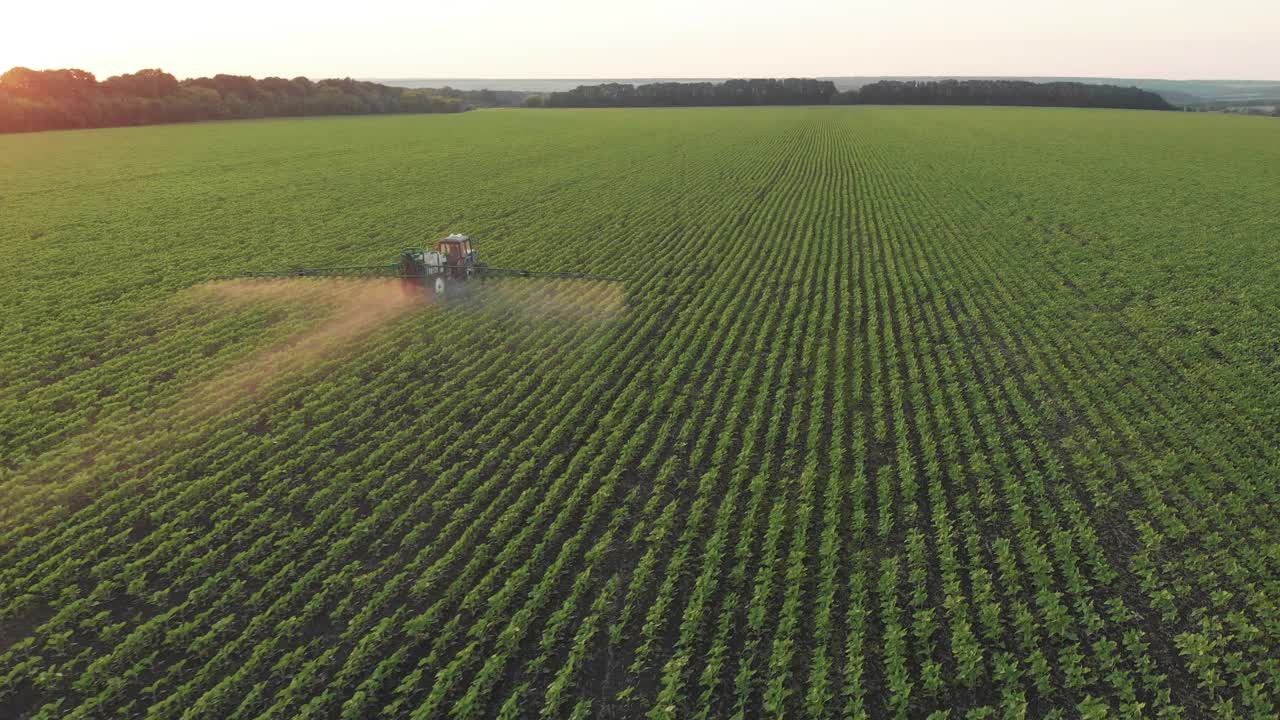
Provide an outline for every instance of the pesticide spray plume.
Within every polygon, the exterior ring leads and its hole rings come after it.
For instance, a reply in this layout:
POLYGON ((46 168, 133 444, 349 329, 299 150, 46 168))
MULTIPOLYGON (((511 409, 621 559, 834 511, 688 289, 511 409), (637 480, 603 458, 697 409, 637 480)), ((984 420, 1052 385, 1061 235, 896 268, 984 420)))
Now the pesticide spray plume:
MULTIPOLYGON (((234 310, 260 306, 290 309, 299 329, 246 356, 229 367, 183 391, 174 404, 147 415, 138 415, 76 437, 40 462, 19 472, 4 489, 16 508, 36 497, 42 507, 69 506, 91 477, 94 483, 127 475, 133 461, 126 452, 141 434, 160 433, 212 419, 243 404, 263 399, 280 381, 347 351, 399 319, 440 304, 418 286, 404 287, 398 278, 273 278, 212 281, 186 289, 176 299, 180 307, 190 302, 234 310)), ((470 286, 445 300, 446 305, 543 322, 605 325, 627 311, 622 284, 581 280, 511 279, 470 286)), ((0 507, 0 527, 12 518, 0 507)))
MULTIPOLYGON (((257 352, 188 392, 183 404, 185 411, 213 415, 243 400, 259 396, 282 375, 294 373, 339 353, 393 321, 438 302, 422 289, 393 278, 278 278, 222 280, 199 285, 189 291, 205 299, 240 307, 261 303, 301 306, 321 313, 314 326, 289 336, 257 352)), ((448 299, 448 303, 522 315, 534 320, 598 323, 610 321, 625 309, 625 296, 620 283, 567 280, 510 279, 462 288, 448 299)))
POLYGON ((256 352, 235 365, 189 391, 181 404, 191 412, 207 415, 215 414, 238 402, 260 395, 280 376, 299 371, 336 354, 389 323, 431 304, 429 297, 421 292, 406 291, 397 279, 378 278, 374 279, 249 279, 216 281, 193 287, 191 293, 238 307, 263 302, 303 305, 319 310, 322 316, 313 327, 286 337, 272 345, 256 352))
MULTIPOLYGON (((127 453, 139 435, 165 432, 208 420, 242 403, 259 399, 273 387, 275 381, 340 353, 394 321, 432 304, 422 292, 406 293, 397 279, 372 279, 241 279, 209 282, 184 290, 177 299, 179 306, 191 302, 233 309, 265 304, 305 310, 299 330, 253 353, 226 369, 184 391, 172 405, 146 415, 133 415, 105 428, 92 429, 74 437, 32 465, 19 471, 3 488, 6 501, 17 508, 37 497, 41 507, 72 506, 74 498, 83 493, 85 484, 126 477, 134 460, 127 453)), ((0 528, 12 520, 7 507, 0 507, 0 528)))
POLYGON ((573 322, 604 322, 617 318, 625 309, 625 294, 621 283, 562 279, 558 280, 505 280, 494 284, 485 301, 489 306, 513 311, 531 319, 548 319, 573 322))

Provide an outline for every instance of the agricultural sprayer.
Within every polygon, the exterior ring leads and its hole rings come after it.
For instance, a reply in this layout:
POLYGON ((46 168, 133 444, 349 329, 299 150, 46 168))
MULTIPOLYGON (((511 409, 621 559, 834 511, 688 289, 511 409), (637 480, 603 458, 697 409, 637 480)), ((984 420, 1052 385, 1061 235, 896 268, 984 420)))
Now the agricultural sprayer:
POLYGON ((375 277, 398 277, 408 290, 422 289, 436 297, 446 297, 471 280, 496 277, 529 277, 559 279, 578 279, 615 282, 622 282, 619 278, 577 272, 543 271, 493 267, 480 262, 468 235, 451 234, 437 242, 434 249, 410 248, 402 250, 397 262, 385 265, 345 266, 246 273, 247 277, 339 277, 352 276, 375 277))

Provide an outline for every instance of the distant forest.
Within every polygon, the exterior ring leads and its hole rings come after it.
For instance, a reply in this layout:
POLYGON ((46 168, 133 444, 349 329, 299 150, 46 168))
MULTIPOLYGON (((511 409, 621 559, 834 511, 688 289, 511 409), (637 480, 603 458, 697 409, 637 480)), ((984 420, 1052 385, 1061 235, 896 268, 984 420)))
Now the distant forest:
POLYGON ((1015 80, 939 80, 917 81, 881 80, 841 93, 832 81, 807 78, 729 80, 722 82, 660 82, 638 85, 615 83, 579 86, 572 90, 530 95, 522 92, 441 88, 404 88, 350 79, 262 78, 221 74, 181 81, 160 69, 147 69, 98 81, 92 73, 76 69, 41 70, 16 67, 0 75, 0 133, 231 119, 318 115, 461 112, 476 106, 582 107, 730 106, 751 105, 899 104, 1020 105, 1172 110, 1172 106, 1156 93, 1135 88, 1074 82, 1034 82, 1015 80))
POLYGON ((708 82, 664 82, 636 85, 617 83, 580 86, 570 91, 552 92, 540 103, 541 96, 531 96, 527 104, 534 105, 544 104, 549 107, 638 107, 661 106, 720 106, 749 105, 827 104, 838 94, 834 82, 807 78, 789 78, 785 79, 734 79, 718 83, 708 82))
POLYGON ((1051 82, 1041 83, 1013 80, 973 80, 891 81, 886 80, 864 85, 861 89, 839 94, 835 102, 855 104, 1005 105, 1170 110, 1175 108, 1156 93, 1131 87, 1073 82, 1051 82))
POLYGON ((721 83, 705 82, 685 83, 667 82, 637 85, 613 83, 580 86, 570 91, 553 92, 546 96, 531 96, 525 103, 531 106, 564 107, 621 107, 818 104, 932 104, 1051 106, 1174 110, 1159 94, 1131 87, 1065 82, 1034 83, 1025 81, 1003 80, 879 81, 854 90, 839 92, 833 82, 804 78, 774 79, 729 80, 721 83))
POLYGON ((262 78, 221 74, 181 81, 159 69, 147 69, 98 81, 92 73, 76 69, 36 71, 17 66, 0 76, 0 133, 264 117, 396 113, 448 113, 465 111, 473 104, 520 104, 525 94, 426 88, 408 89, 349 79, 262 78))

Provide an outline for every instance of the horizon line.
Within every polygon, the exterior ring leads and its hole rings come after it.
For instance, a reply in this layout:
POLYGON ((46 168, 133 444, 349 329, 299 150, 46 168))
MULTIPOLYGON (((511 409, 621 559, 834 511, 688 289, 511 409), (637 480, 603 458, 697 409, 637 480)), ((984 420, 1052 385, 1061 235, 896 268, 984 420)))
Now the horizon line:
POLYGON ((370 75, 351 78, 361 80, 462 80, 469 81, 488 80, 511 81, 525 80, 544 81, 587 80, 614 80, 637 79, 707 81, 731 79, 775 79, 798 78, 824 79, 847 78, 946 78, 1003 79, 1032 78, 1109 79, 1180 82, 1229 82, 1280 83, 1280 79, 1260 79, 1232 77, 1200 77, 1184 78, 1126 75, 1008 75, 952 73, 920 74, 891 74, 850 75, 733 75, 711 76, 679 76, 635 75, 540 77, 389 75, 370 75))

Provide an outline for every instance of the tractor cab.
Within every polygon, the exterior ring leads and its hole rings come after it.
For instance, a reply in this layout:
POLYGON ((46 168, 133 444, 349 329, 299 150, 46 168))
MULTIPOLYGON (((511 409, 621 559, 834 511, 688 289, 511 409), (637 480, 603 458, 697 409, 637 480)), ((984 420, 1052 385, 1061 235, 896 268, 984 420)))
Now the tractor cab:
POLYGON ((402 251, 396 268, 405 288, 411 291, 416 288, 425 288, 442 298, 446 291, 446 285, 470 279, 479 266, 469 237, 461 234, 452 234, 438 241, 434 249, 409 248, 402 251))
POLYGON ((454 233, 438 241, 436 250, 445 259, 445 266, 450 277, 464 279, 469 276, 476 263, 475 253, 471 246, 471 240, 468 236, 454 233))

